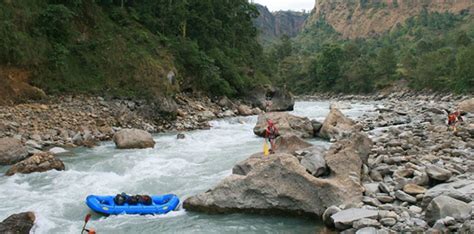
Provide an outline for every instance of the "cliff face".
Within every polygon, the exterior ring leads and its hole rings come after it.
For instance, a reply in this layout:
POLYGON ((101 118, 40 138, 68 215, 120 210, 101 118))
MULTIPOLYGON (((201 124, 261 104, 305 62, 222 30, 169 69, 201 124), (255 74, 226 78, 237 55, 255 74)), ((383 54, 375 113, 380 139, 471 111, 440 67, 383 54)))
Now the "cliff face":
POLYGON ((259 29, 260 33, 260 39, 265 43, 269 43, 279 38, 284 35, 287 35, 291 37, 295 37, 302 29, 305 22, 308 17, 308 13, 290 11, 286 11, 270 12, 267 7, 257 4, 256 5, 260 15, 255 21, 255 26, 259 29))
POLYGON ((389 31, 409 18, 420 13, 424 9, 433 12, 443 12, 448 11, 454 13, 459 13, 465 11, 474 12, 474 0, 350 0, 346 1, 338 0, 316 0, 316 4, 305 26, 310 26, 321 19, 325 19, 337 32, 341 33, 344 38, 362 38, 377 35, 384 32, 389 31))

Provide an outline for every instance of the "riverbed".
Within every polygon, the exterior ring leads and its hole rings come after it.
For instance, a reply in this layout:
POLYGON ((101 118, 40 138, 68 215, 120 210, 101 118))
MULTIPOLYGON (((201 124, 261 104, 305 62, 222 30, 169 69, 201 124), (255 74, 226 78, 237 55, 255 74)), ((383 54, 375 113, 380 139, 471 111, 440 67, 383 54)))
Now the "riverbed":
MULTIPOLYGON (((81 148, 74 149, 71 156, 60 156, 66 166, 66 171, 61 172, 55 171, 25 175, 18 174, 11 177, 0 176, 0 198, 2 202, 0 209, 0 221, 12 214, 27 211, 34 211, 37 217, 36 225, 31 232, 38 233, 80 233, 85 215, 90 211, 84 201, 89 194, 104 195, 125 192, 129 194, 163 194, 172 193, 178 195, 183 200, 190 196, 210 189, 231 173, 232 167, 238 162, 243 160, 253 153, 262 150, 263 139, 256 137, 252 131, 257 119, 256 115, 212 121, 210 130, 201 130, 185 133, 186 139, 178 140, 175 133, 159 134, 154 136, 156 144, 154 149, 132 150, 117 150, 112 142, 105 142, 93 149, 81 148)), ((296 233, 315 233, 322 227, 321 223, 314 219, 237 214, 225 215, 208 215, 189 212, 182 209, 161 216, 115 216, 105 217, 95 214, 88 226, 94 228, 100 233, 296 233)), ((323 121, 329 110, 329 102, 297 102, 293 114, 323 121)), ((375 103, 352 103, 350 108, 341 111, 352 118, 356 118, 375 109, 375 103)), ((329 143, 319 140, 311 140, 313 144, 329 145, 329 143)), ((0 172, 5 172, 8 167, 0 167, 0 172)))

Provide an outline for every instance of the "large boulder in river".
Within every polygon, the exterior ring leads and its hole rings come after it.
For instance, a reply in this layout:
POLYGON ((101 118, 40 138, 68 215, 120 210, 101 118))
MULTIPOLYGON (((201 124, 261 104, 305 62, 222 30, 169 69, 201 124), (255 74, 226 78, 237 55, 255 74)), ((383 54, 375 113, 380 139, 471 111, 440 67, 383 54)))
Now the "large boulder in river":
POLYGON ((460 111, 467 112, 474 114, 474 98, 472 98, 463 101, 458 104, 458 108, 460 111))
POLYGON ((330 139, 339 139, 345 136, 356 129, 355 126, 355 122, 351 119, 345 116, 340 110, 336 108, 331 108, 330 112, 323 123, 319 133, 319 137, 330 139))
POLYGON ((10 216, 1 222, 0 223, 0 233, 9 234, 28 234, 33 226, 36 218, 34 213, 32 212, 23 212, 25 213, 14 214, 10 216))
POLYGON ((261 154, 254 155, 238 165, 239 168, 234 168, 232 175, 226 178, 213 189, 201 194, 191 197, 184 201, 184 209, 212 213, 225 213, 238 212, 280 214, 308 214, 318 216, 322 215, 326 208, 335 205, 357 203, 361 201, 363 188, 360 184, 362 162, 361 158, 366 157, 359 152, 368 152, 370 148, 358 151, 362 146, 357 146, 349 140, 342 140, 333 145, 329 151, 324 155, 330 174, 325 178, 318 178, 308 173, 305 167, 301 165, 297 157, 286 153, 278 153, 265 157, 261 154))
POLYGON ((136 149, 153 148, 155 144, 155 142, 151 134, 145 131, 137 129, 125 129, 119 131, 114 135, 113 140, 115 143, 117 148, 122 149, 136 149))
POLYGON ((244 95, 244 101, 248 104, 259 108, 264 110, 266 106, 266 97, 267 89, 269 88, 263 87, 256 87, 254 88, 244 95))
POLYGON ((28 157, 28 152, 27 148, 23 145, 21 141, 14 138, 0 138, 0 165, 9 165, 14 164, 28 157))
POLYGON ((270 100, 269 104, 266 109, 266 111, 292 111, 294 108, 295 101, 293 95, 289 92, 286 90, 277 89, 275 90, 269 94, 270 98, 270 100))
POLYGON ((11 176, 17 173, 27 174, 35 172, 43 172, 51 170, 56 170, 61 171, 66 169, 64 163, 49 152, 40 152, 42 153, 37 153, 30 157, 22 161, 17 163, 10 168, 4 175, 11 176))
POLYGON ((281 136, 289 136, 294 135, 303 138, 309 138, 313 137, 314 132, 312 123, 308 118, 295 116, 288 113, 278 112, 273 112, 259 115, 257 123, 253 130, 256 135, 264 137, 267 126, 267 120, 270 119, 274 122, 281 136))
POLYGON ((444 218, 449 216, 455 218, 459 222, 463 222, 470 218, 472 209, 471 205, 453 198, 446 196, 442 195, 432 200, 428 206, 426 210, 426 218, 429 224, 432 225, 439 219, 444 218))
POLYGON ((295 100, 292 94, 286 90, 277 88, 269 87, 256 87, 246 94, 244 98, 245 102, 266 111, 290 111, 294 109, 295 100))

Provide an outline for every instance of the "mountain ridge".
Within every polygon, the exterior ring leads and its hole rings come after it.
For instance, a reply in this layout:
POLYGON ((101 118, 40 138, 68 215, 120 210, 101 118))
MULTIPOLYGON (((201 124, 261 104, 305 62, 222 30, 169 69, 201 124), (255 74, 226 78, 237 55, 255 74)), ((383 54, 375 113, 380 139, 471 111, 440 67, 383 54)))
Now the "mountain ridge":
POLYGON ((362 38, 379 35, 384 32, 391 31, 399 25, 404 23, 409 18, 415 16, 425 9, 429 12, 441 12, 460 13, 464 11, 474 12, 474 2, 470 0, 444 0, 434 1, 418 0, 414 1, 400 0, 370 0, 350 1, 328 0, 315 0, 315 7, 305 23, 305 28, 311 27, 314 24, 323 19, 345 38, 351 39, 362 38))

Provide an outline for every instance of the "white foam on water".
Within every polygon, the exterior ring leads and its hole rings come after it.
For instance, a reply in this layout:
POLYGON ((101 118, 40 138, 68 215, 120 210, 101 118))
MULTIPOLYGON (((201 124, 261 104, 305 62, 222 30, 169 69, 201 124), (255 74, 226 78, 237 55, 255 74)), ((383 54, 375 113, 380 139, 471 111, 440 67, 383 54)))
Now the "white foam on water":
MULTIPOLYGON (((330 110, 330 102, 324 101, 306 101, 302 102, 295 102, 295 110, 290 113, 298 116, 307 117, 321 122, 324 121, 330 110)), ((341 112, 347 116, 354 119, 358 118, 365 114, 369 114, 376 110, 376 102, 350 102, 350 108, 346 109, 341 109, 341 112)))

